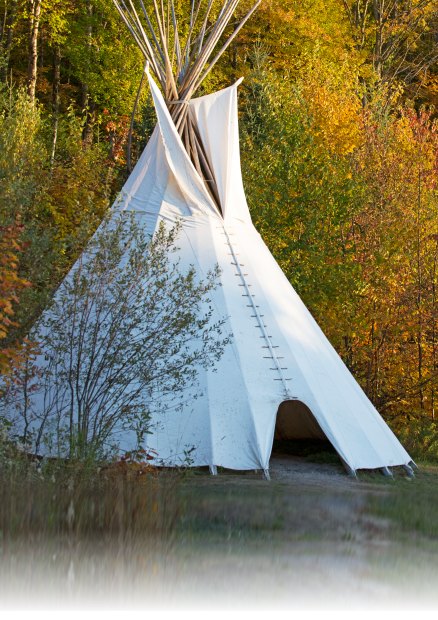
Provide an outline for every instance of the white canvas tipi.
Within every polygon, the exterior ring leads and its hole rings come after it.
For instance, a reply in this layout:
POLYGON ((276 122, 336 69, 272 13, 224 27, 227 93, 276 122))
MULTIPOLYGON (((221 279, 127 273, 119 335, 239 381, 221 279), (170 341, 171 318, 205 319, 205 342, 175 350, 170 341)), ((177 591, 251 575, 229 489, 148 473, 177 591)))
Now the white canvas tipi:
MULTIPOLYGON (((232 338, 214 371, 200 369, 198 396, 195 400, 187 392, 181 411, 161 409, 153 418, 147 446, 156 457, 155 463, 172 466, 189 464, 196 466, 209 466, 214 474, 218 466, 239 470, 262 469, 267 473, 275 433, 284 438, 327 437, 350 472, 363 468, 384 468, 401 465, 409 472, 411 459, 359 386, 326 338, 286 278, 252 224, 245 197, 240 170, 237 106, 237 83, 219 92, 194 99, 192 95, 259 2, 249 11, 218 53, 209 61, 240 0, 222 0, 215 23, 209 22, 212 0, 202 6, 202 0, 191 2, 190 28, 184 46, 179 38, 173 0, 155 7, 155 26, 142 1, 138 0, 144 16, 141 21, 132 1, 113 1, 149 63, 148 77, 158 122, 151 138, 112 209, 115 218, 119 212, 131 212, 145 232, 152 235, 162 221, 170 227, 180 223, 178 250, 182 268, 194 264, 201 279, 218 264, 221 270, 219 287, 213 292, 211 301, 217 320, 227 317, 224 329, 232 338)), ((44 403, 34 402, 45 421, 44 403)), ((116 440, 123 445, 123 436, 116 440)))
POLYGON ((149 82, 159 123, 122 192, 118 209, 133 211, 151 234, 162 220, 170 224, 183 222, 178 242, 182 264, 195 264, 202 278, 217 262, 221 269, 221 285, 212 296, 217 316, 227 316, 227 327, 233 338, 214 372, 204 371, 200 378, 200 399, 186 404, 181 412, 162 413, 153 422, 149 445, 158 454, 157 462, 172 465, 183 465, 188 447, 192 466, 208 465, 214 473, 217 466, 241 470, 260 469, 268 471, 275 430, 285 438, 327 437, 349 470, 409 465, 411 459, 352 376, 284 275, 251 222, 241 179, 239 151, 237 109, 237 83, 225 90, 189 101, 189 113, 197 125, 216 180, 222 212, 218 209, 189 158, 158 88, 149 75, 149 82))

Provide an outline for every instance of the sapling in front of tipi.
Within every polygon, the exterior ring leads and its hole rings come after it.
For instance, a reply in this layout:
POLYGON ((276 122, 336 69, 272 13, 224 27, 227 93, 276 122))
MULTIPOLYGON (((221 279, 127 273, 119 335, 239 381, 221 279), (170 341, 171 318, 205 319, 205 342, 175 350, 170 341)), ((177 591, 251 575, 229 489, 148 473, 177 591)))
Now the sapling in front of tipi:
MULTIPOLYGON (((188 389, 178 410, 166 405, 166 394, 151 420, 150 433, 145 440, 158 465, 208 465, 213 473, 218 466, 240 470, 262 469, 268 474, 275 429, 286 438, 327 437, 350 472, 363 468, 384 468, 401 465, 411 473, 409 456, 340 359, 280 269, 251 222, 241 179, 237 111, 237 84, 213 94, 193 99, 202 81, 258 4, 252 7, 222 46, 220 41, 240 1, 194 0, 191 5, 188 30, 184 40, 180 37, 173 1, 149 3, 113 0, 144 55, 148 66, 146 70, 158 120, 155 130, 113 208, 113 217, 130 213, 150 236, 164 223, 168 227, 181 226, 177 242, 180 266, 187 269, 193 264, 199 277, 204 279, 219 265, 221 286, 211 291, 209 305, 215 322, 223 321, 224 333, 232 335, 214 369, 206 366, 197 369, 197 398, 193 399, 188 389)), ((121 435, 114 439, 123 446, 125 438, 121 435)))

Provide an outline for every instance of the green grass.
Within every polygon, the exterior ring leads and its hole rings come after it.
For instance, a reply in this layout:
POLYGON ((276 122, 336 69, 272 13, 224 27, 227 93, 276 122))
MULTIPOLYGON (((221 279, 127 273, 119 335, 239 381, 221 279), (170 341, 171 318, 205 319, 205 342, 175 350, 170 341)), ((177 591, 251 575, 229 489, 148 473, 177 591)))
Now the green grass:
POLYGON ((408 534, 413 537, 422 537, 432 539, 438 539, 438 466, 421 465, 414 479, 409 479, 397 476, 386 488, 386 494, 372 494, 369 499, 368 509, 377 516, 391 520, 393 530, 393 534, 408 534))

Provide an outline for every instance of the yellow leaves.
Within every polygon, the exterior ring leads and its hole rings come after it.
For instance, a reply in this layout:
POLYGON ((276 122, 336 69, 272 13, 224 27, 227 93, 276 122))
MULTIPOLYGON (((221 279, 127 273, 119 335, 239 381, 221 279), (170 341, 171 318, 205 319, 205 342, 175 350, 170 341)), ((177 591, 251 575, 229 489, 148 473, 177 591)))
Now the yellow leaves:
POLYGON ((322 58, 338 65, 348 59, 353 64, 360 63, 360 52, 356 49, 344 10, 339 0, 271 0, 263 2, 246 29, 247 33, 254 30, 262 35, 263 41, 269 49, 274 66, 283 72, 298 77, 305 71, 309 63, 322 58))
POLYGON ((313 125, 312 130, 318 142, 331 152, 340 156, 344 156, 354 151, 361 143, 360 103, 355 93, 346 88, 339 88, 338 84, 334 83, 330 75, 323 78, 317 74, 310 74, 304 84, 304 94, 310 113, 313 118, 313 125))
MULTIPOLYGON (((434 334, 437 308, 433 292, 437 284, 437 246, 434 234, 436 227, 436 199, 432 183, 428 183, 438 150, 435 130, 429 114, 401 108, 398 113, 379 116, 378 109, 364 114, 363 145, 354 152, 355 167, 366 189, 361 210, 354 218, 361 234, 355 234, 355 260, 360 264, 362 285, 357 287, 358 302, 353 326, 357 337, 354 344, 357 363, 367 380, 365 386, 372 397, 385 398, 393 392, 404 394, 404 390, 412 389, 412 394, 396 399, 400 410, 401 399, 412 408, 418 403, 418 367, 420 363, 423 382, 433 367, 434 334), (358 324, 363 326, 362 334, 358 328, 358 324), (419 170, 425 171, 423 176, 419 175, 419 170)), ((432 383, 423 388, 422 407, 429 409, 428 396, 435 387, 432 383)))

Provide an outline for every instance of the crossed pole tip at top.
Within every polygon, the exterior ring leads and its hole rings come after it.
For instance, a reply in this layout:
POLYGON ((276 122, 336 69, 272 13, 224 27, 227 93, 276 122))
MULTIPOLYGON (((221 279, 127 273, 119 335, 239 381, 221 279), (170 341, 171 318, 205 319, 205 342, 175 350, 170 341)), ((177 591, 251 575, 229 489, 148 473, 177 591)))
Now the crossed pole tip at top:
POLYGON ((188 111, 188 104, 194 94, 244 25, 260 4, 262 0, 255 0, 250 9, 234 26, 232 31, 221 45, 221 38, 230 23, 241 0, 191 0, 187 34, 183 37, 181 36, 173 0, 113 0, 114 5, 145 58, 144 72, 153 74, 160 86, 170 114, 187 152, 194 166, 218 210, 222 212, 219 194, 213 170, 196 123, 188 111))
POLYGON ((202 83, 249 18, 260 4, 261 0, 257 0, 234 27, 232 32, 220 47, 220 40, 226 28, 230 23, 241 0, 191 0, 190 13, 187 17, 188 29, 186 36, 181 36, 175 9, 174 0, 148 0, 112 0, 115 6, 149 65, 151 71, 160 84, 167 101, 178 100, 189 100, 202 83), (212 19, 215 8, 217 17, 212 19))

